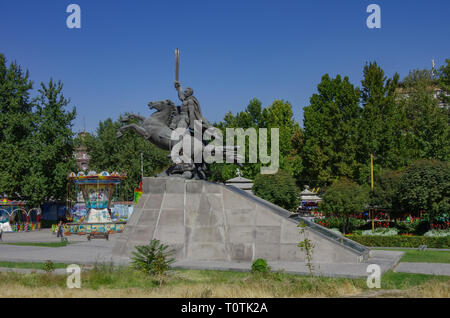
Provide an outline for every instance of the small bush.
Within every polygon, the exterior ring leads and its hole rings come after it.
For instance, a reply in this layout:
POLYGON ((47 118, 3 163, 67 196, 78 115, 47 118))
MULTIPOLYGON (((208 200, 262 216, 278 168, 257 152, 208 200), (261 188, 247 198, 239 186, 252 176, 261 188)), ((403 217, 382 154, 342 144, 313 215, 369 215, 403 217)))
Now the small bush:
POLYGON ((323 200, 319 203, 319 210, 327 216, 333 216, 343 219, 341 230, 344 233, 348 233, 351 231, 350 220, 352 216, 363 212, 369 201, 369 191, 367 186, 361 186, 345 178, 341 178, 330 186, 327 189, 323 196, 323 200))
POLYGON ((294 211, 299 205, 298 187, 296 185, 295 180, 290 174, 280 169, 276 174, 261 174, 257 175, 254 181, 253 189, 252 189, 255 195, 261 198, 279 206, 287 210, 294 211))
POLYGON ((401 234, 407 234, 411 233, 417 235, 422 235, 426 232, 428 227, 428 223, 421 220, 414 220, 413 222, 407 221, 400 221, 393 223, 393 227, 394 225, 398 230, 400 235, 401 234))
POLYGON ((252 269, 251 272, 254 273, 266 273, 270 272, 270 268, 267 263, 265 259, 260 258, 260 259, 255 260, 252 265, 252 269))
POLYGON ((54 271, 56 267, 55 267, 54 263, 50 260, 48 260, 44 263, 43 268, 43 270, 48 273, 50 273, 54 271))
POLYGON ((148 245, 136 246, 136 251, 133 252, 132 263, 132 267, 144 273, 152 275, 156 275, 162 277, 169 268, 171 263, 172 264, 176 259, 169 257, 175 253, 174 249, 168 250, 168 246, 163 244, 158 240, 152 240, 148 245))
POLYGON ((347 237, 352 240, 357 242, 363 245, 371 247, 405 247, 416 248, 421 245, 425 245, 429 248, 450 248, 450 236, 442 237, 411 236, 372 236, 348 235, 347 237))

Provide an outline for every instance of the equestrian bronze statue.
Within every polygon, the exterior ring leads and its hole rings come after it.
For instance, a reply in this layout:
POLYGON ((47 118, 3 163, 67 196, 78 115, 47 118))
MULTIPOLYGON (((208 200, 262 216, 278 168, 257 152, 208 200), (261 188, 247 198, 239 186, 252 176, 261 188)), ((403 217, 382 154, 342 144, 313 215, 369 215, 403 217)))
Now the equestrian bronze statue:
MULTIPOLYGON (((204 132, 209 128, 214 129, 212 125, 202 116, 200 105, 198 101, 193 94, 193 89, 188 87, 183 92, 179 79, 179 53, 178 48, 175 53, 176 76, 175 85, 182 104, 177 107, 170 99, 154 102, 149 102, 148 107, 152 110, 157 110, 148 118, 140 115, 130 114, 123 118, 121 122, 127 122, 131 119, 137 119, 141 124, 130 124, 120 127, 117 133, 117 139, 122 136, 123 131, 131 129, 161 149, 172 151, 175 145, 178 141, 173 139, 173 134, 174 130, 183 131, 191 136, 190 159, 185 162, 181 159, 183 154, 182 151, 177 157, 173 165, 165 171, 162 175, 169 176, 177 176, 185 178, 206 179, 206 172, 207 166, 203 159, 201 162, 195 162, 194 158, 203 158, 203 152, 210 140, 203 140, 204 132), (201 123, 201 130, 200 134, 194 134, 195 123, 201 123), (198 139, 198 135, 201 135, 201 139, 198 139)), ((229 163, 230 157, 233 162, 238 158, 237 151, 237 147, 227 147, 221 146, 220 151, 229 163)), ((211 153, 215 153, 214 149, 211 153)))

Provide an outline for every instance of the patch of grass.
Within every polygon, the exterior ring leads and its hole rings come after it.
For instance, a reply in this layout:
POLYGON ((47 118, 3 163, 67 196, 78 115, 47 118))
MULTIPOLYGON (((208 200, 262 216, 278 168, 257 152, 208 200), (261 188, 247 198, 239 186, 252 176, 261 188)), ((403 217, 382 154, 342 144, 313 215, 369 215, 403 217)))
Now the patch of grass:
POLYGON ((431 284, 435 283, 442 282, 450 283, 450 277, 448 276, 429 275, 423 274, 416 274, 408 273, 394 272, 390 270, 383 275, 381 279, 381 287, 384 289, 407 289, 419 286, 423 284, 431 284))
POLYGON ((0 272, 0 290, 4 286, 13 284, 22 287, 33 288, 48 287, 52 288, 57 287, 66 287, 66 275, 40 274, 33 273, 29 274, 23 274, 12 272, 0 272))
POLYGON ((317 295, 321 297, 329 297, 342 296, 349 293, 355 293, 367 288, 364 279, 351 279, 315 277, 311 282, 309 277, 277 272, 267 273, 263 275, 257 275, 245 272, 198 270, 174 270, 170 271, 163 287, 159 286, 156 278, 125 267, 115 269, 107 266, 100 266, 82 275, 83 288, 88 288, 99 290, 106 288, 114 289, 137 288, 145 290, 149 293, 156 293, 156 290, 164 290, 163 294, 172 291, 168 296, 177 297, 300 297, 310 295, 317 295))
POLYGON ((59 247, 64 247, 71 243, 65 241, 63 242, 8 242, 0 243, 1 244, 7 245, 24 246, 29 246, 48 247, 56 248, 59 247))
POLYGON ((444 251, 428 250, 422 251, 410 249, 384 249, 382 250, 397 251, 401 251, 405 252, 400 261, 401 262, 409 262, 430 263, 450 263, 450 251, 444 251))
MULTIPOLYGON (((343 297, 359 295, 367 295, 375 291, 367 288, 365 278, 356 279, 301 276, 282 272, 272 272, 261 275, 244 272, 201 270, 170 270, 167 274, 167 282, 161 286, 156 277, 134 270, 129 267, 115 267, 111 265, 95 265, 91 270, 82 272, 81 276, 82 284, 81 290, 66 289, 66 275, 42 274, 0 273, 0 297, 33 297, 38 294, 42 297, 94 297, 179 297, 183 298, 212 297, 231 298, 242 297, 246 298, 275 297, 343 297)), ((394 297, 432 295, 436 297, 447 297, 450 289, 450 277, 444 277, 418 274, 396 273, 391 271, 382 276, 382 288, 379 292, 392 292, 394 297)))
POLYGON ((450 263, 450 251, 433 251, 429 250, 423 251, 414 250, 406 251, 401 260, 403 262, 413 262, 434 263, 450 263))
MULTIPOLYGON (((33 269, 43 269, 45 264, 44 262, 14 262, 0 261, 0 267, 9 268, 33 269)), ((66 268, 68 264, 60 263, 54 263, 55 268, 66 268)))
POLYGON ((90 288, 96 290, 103 288, 119 289, 128 288, 136 288, 145 289, 152 288, 158 285, 156 278, 150 275, 134 270, 129 267, 115 267, 111 265, 95 265, 93 269, 82 273, 82 284, 83 288, 90 288))

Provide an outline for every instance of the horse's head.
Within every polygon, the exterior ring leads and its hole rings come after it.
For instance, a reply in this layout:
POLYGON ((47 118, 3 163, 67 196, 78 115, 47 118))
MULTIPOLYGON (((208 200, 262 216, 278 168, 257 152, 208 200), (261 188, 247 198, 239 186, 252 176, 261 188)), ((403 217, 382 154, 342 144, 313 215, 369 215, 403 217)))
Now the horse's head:
POLYGON ((167 99, 167 100, 158 101, 154 102, 150 102, 149 101, 148 106, 151 110, 155 109, 158 112, 165 110, 167 108, 171 109, 175 106, 173 102, 167 99))

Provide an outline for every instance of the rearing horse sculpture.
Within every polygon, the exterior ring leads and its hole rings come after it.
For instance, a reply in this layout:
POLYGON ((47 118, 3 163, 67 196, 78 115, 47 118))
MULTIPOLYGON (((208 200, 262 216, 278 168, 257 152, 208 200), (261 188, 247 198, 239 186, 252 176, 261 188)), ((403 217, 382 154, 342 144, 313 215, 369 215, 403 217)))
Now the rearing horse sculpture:
MULTIPOLYGON (((130 124, 120 127, 117 133, 117 139, 123 135, 123 131, 131 129, 136 131, 140 135, 157 146, 162 149, 171 151, 177 141, 171 139, 173 131, 169 127, 173 120, 175 120, 179 113, 177 108, 173 102, 169 100, 161 100, 163 101, 151 102, 148 103, 149 108, 156 111, 148 118, 140 115, 130 114, 125 117, 121 122, 126 122, 132 119, 139 119, 140 125, 134 124, 130 124)), ((203 162, 189 164, 183 163, 179 163, 165 171, 165 175, 175 175, 182 176, 186 178, 192 178, 205 179, 206 164, 203 162)), ((237 153, 237 147, 227 148, 229 147, 221 147, 222 152, 225 157, 230 158, 234 161, 239 157, 237 153)), ((191 162, 194 162, 194 151, 203 152, 206 145, 203 140, 197 140, 201 146, 200 150, 194 147, 194 138, 193 136, 191 148, 191 162)))

